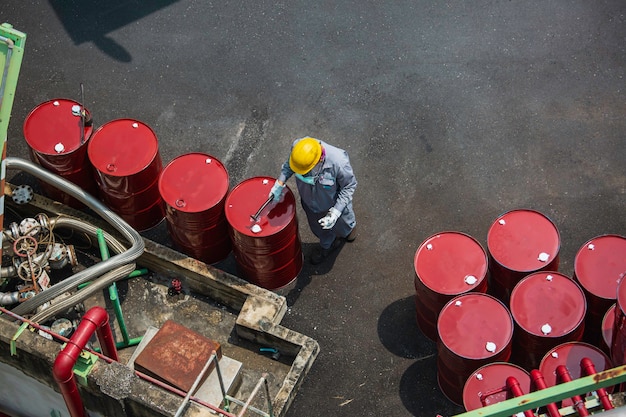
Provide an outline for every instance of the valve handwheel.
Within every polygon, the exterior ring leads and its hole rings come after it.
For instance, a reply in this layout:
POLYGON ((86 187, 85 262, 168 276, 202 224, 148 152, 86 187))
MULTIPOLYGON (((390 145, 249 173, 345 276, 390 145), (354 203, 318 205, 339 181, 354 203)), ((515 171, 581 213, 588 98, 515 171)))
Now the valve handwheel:
POLYGON ((34 254, 37 249, 38 243, 36 239, 30 236, 22 236, 15 241, 13 246, 14 252, 17 256, 23 257, 27 257, 34 254))

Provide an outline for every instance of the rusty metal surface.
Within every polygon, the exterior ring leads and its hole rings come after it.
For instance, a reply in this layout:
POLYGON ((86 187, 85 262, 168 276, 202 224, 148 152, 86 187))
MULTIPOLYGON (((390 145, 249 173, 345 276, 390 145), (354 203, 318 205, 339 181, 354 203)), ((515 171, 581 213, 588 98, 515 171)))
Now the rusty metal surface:
MULTIPOLYGON (((189 391, 195 380, 214 351, 217 353, 218 359, 222 356, 220 344, 197 333, 169 319, 163 325, 143 351, 137 357, 135 361, 135 368, 140 371, 169 383, 182 390, 189 391)), ((211 364, 207 376, 216 365, 211 364)))

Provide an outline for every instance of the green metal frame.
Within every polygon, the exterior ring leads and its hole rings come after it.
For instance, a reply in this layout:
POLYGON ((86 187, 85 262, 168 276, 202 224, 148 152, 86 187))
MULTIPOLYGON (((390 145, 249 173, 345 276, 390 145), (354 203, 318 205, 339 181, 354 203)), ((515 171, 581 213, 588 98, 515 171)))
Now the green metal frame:
POLYGON ((4 22, 0 27, 0 36, 3 41, 0 44, 0 67, 2 70, 0 89, 1 94, 0 99, 0 143, 3 149, 5 147, 8 133, 8 128, 13 104, 26 41, 26 34, 13 29, 12 25, 4 22), (10 41, 4 41, 5 39, 10 41))
POLYGON ((592 375, 554 386, 543 390, 537 391, 478 409, 457 415, 454 417, 508 417, 527 410, 532 410, 577 395, 583 396, 587 393, 595 391, 598 389, 617 385, 626 382, 626 366, 620 366, 592 375))

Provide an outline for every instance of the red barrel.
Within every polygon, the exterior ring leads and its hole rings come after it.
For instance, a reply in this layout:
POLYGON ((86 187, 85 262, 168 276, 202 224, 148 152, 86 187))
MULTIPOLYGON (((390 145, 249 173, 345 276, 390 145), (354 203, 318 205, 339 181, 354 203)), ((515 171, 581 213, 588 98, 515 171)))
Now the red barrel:
POLYGON ((586 305, 584 293, 575 281, 560 273, 541 271, 532 274, 522 279, 513 289, 510 300, 510 311, 515 323, 512 361, 529 371, 536 368, 547 351, 560 344, 572 341, 581 341, 583 336, 586 305))
POLYGON ((520 384, 520 388, 524 395, 531 392, 531 381, 529 373, 521 367, 513 364, 501 362, 495 362, 483 366, 474 371, 467 380, 463 389, 463 405, 468 412, 474 410, 504 401, 515 397, 507 387, 507 378, 513 377, 520 384))
MULTIPOLYGON (((26 118, 23 127, 24 138, 29 146, 30 157, 33 162, 75 184, 88 193, 97 196, 98 190, 96 183, 93 177, 93 168, 87 157, 87 145, 93 130, 91 116, 88 110, 84 108, 85 122, 81 117, 81 105, 76 101, 59 98, 41 103, 30 112, 26 118)), ((55 187, 44 182, 40 181, 44 193, 50 198, 75 208, 83 208, 84 204, 55 187)))
MULTIPOLYGON (((551 387, 562 382, 557 380, 556 370, 559 365, 564 365, 568 370, 572 380, 574 380, 585 376, 581 368, 581 362, 583 358, 588 358, 593 362, 596 372, 601 372, 613 367, 611 360, 601 349, 583 342, 569 342, 557 346, 547 352, 540 362, 539 370, 543 375, 547 387, 551 387)), ((561 407, 571 406, 572 402, 569 398, 562 401, 561 407)), ((613 388, 606 388, 607 392, 612 392, 613 388)))
POLYGON ((131 119, 118 119, 109 122, 97 129, 88 145, 88 156, 95 169, 96 179, 101 191, 100 195, 103 201, 107 205, 134 228, 141 231, 157 225, 165 216, 164 204, 158 188, 159 177, 162 170, 162 164, 158 148, 157 136, 151 128, 142 122, 131 119))
POLYGON ((226 197, 229 187, 229 177, 224 165, 213 156, 202 153, 191 153, 174 158, 162 171, 159 180, 159 191, 166 205, 166 217, 168 231, 175 245, 188 255, 210 264, 220 261, 227 257, 232 248, 224 208, 226 197))
POLYGON ((414 258, 417 322, 421 331, 433 341, 437 339, 437 319, 440 311, 446 303, 456 296, 473 291, 483 293, 487 292, 487 278, 488 264, 486 252, 475 239, 463 233, 457 232, 444 232, 432 236, 425 240, 417 250, 414 258))
POLYGON ((284 287, 296 279, 303 265, 303 258, 297 223, 295 199, 293 193, 286 187, 284 191, 282 200, 277 203, 272 202, 262 211, 256 221, 251 218, 267 200, 275 179, 268 177, 253 177, 242 182, 233 188, 226 199, 225 213, 229 226, 229 233, 233 246, 233 251, 238 268, 243 277, 250 282, 261 287, 272 290, 284 287))
POLYGON ((626 274, 626 238, 618 235, 603 235, 594 238, 585 243, 576 254, 574 265, 574 277, 583 289, 587 298, 588 309, 586 318, 584 340, 594 345, 600 344, 602 320, 606 311, 616 301, 618 281, 626 274))
POLYGON ((615 366, 626 365, 626 280, 621 279, 617 289, 617 294, 613 328, 611 344, 611 357, 615 366))
POLYGON ((490 295, 479 293, 469 293, 454 298, 447 303, 440 312, 437 324, 439 336, 437 343, 438 353, 437 364, 438 372, 437 376, 440 389, 449 399, 457 404, 463 404, 462 391, 467 378, 478 368, 492 362, 507 362, 511 354, 511 343, 513 331, 513 322, 509 311, 503 303, 490 295))
POLYGON ((496 219, 488 231, 487 243, 489 255, 489 265, 491 277, 490 292, 508 305, 511 292, 519 280, 531 273, 544 270, 549 271, 558 271, 560 243, 559 233, 553 222, 541 213, 531 210, 521 209, 507 212, 496 219))
POLYGON ((599 347, 608 355, 611 356, 611 349, 613 337, 613 333, 615 329, 616 308, 616 304, 613 304, 607 311, 604 316, 602 322, 602 339, 599 347))

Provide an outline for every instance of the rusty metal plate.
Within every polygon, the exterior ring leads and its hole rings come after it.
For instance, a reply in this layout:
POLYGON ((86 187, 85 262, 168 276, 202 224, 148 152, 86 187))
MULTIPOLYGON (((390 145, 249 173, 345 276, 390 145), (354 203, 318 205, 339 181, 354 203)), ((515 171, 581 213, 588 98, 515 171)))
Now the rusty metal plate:
MULTIPOLYGON (((218 360, 222 356, 220 344, 193 331, 173 321, 167 320, 135 360, 134 364, 136 370, 163 381, 186 392, 190 389, 213 352, 216 351, 218 360)), ((204 377, 209 375, 215 365, 213 363, 204 377)))

